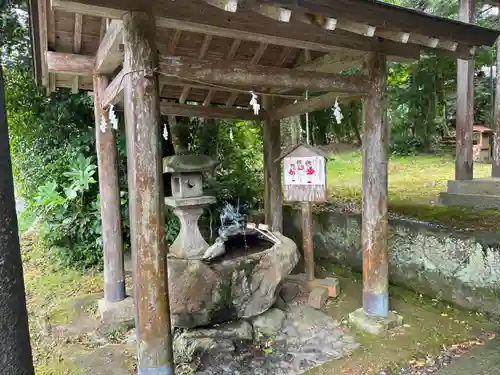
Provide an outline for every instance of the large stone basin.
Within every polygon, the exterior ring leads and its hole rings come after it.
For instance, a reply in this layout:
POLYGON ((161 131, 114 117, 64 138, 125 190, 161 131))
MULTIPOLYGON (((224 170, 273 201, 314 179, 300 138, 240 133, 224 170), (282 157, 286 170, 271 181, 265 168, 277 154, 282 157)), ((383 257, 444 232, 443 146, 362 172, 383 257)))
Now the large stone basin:
POLYGON ((247 236, 248 250, 232 252, 229 245, 224 256, 209 263, 199 260, 168 257, 168 270, 171 317, 173 327, 190 328, 220 323, 236 319, 256 316, 268 310, 275 302, 277 290, 283 280, 287 277, 298 262, 300 256, 295 243, 287 237, 279 236, 282 244, 276 244, 255 236, 247 236))

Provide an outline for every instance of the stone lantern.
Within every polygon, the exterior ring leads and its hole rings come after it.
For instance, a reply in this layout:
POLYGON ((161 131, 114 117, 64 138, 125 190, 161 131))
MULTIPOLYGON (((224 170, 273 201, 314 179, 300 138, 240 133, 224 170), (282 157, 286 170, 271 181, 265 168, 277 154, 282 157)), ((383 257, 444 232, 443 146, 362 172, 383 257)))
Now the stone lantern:
POLYGON ((219 162, 214 159, 205 155, 175 155, 163 158, 163 172, 172 174, 171 179, 172 197, 165 197, 165 204, 173 208, 175 215, 180 219, 180 232, 175 240, 170 247, 170 253, 179 258, 193 259, 197 259, 201 258, 209 246, 202 236, 198 226, 198 220, 202 213, 204 208, 216 201, 215 196, 203 196, 203 172, 208 171, 213 171, 219 162))

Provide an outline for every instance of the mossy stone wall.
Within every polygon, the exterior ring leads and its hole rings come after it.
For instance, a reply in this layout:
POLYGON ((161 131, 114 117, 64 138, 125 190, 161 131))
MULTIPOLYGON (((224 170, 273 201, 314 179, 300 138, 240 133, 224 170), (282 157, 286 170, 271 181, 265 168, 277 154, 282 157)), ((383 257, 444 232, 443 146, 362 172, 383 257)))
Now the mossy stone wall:
MULTIPOLYGON (((401 285, 434 298, 439 298, 466 308, 500 315, 500 235, 492 233, 457 233, 424 223, 401 219, 391 219, 390 224, 389 251, 390 257, 390 279, 392 283, 401 285)), ((333 211, 320 211, 314 213, 313 224, 313 240, 316 260, 347 265, 358 271, 362 271, 361 228, 361 215, 340 213, 333 211)), ((284 235, 294 239, 300 247, 301 239, 300 211, 286 206, 284 218, 284 235)))

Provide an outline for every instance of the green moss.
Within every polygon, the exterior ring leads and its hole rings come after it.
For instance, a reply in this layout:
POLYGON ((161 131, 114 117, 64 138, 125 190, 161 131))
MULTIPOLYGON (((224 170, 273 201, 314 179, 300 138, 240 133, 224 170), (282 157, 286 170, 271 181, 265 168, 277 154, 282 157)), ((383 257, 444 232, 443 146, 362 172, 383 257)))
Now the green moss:
POLYGON ((35 371, 36 375, 84 375, 84 372, 77 365, 70 361, 66 360, 60 362, 55 362, 47 364, 39 365, 35 366, 35 371))
POLYGON ((353 272, 349 267, 331 266, 317 268, 319 277, 326 277, 334 273, 339 279, 341 287, 341 293, 337 300, 327 308, 327 312, 335 319, 341 321, 345 330, 354 337, 362 346, 352 355, 332 362, 308 372, 307 375, 324 375, 345 373, 347 368, 357 369, 351 373, 375 374, 380 370, 399 369, 411 360, 424 361, 430 356, 438 355, 446 347, 474 339, 480 331, 493 331, 496 325, 481 314, 462 310, 438 300, 427 298, 419 294, 397 286, 390 286, 390 308, 402 316, 404 326, 391 331, 385 336, 375 336, 362 333, 349 326, 346 319, 348 314, 362 306, 362 278, 360 274, 353 272))

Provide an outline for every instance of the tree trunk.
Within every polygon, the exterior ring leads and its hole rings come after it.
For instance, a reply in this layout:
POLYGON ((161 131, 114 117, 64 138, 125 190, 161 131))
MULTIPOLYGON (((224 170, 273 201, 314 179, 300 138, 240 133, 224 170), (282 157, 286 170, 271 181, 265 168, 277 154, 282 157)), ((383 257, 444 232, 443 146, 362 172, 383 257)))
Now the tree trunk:
POLYGON ((4 96, 3 76, 0 65, 0 355, 1 374, 24 375, 34 375, 28 321, 21 255, 16 212, 11 160, 10 155, 8 130, 4 96))

